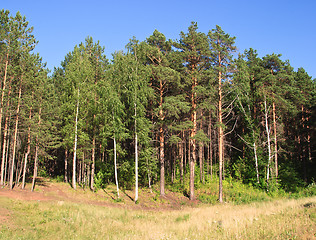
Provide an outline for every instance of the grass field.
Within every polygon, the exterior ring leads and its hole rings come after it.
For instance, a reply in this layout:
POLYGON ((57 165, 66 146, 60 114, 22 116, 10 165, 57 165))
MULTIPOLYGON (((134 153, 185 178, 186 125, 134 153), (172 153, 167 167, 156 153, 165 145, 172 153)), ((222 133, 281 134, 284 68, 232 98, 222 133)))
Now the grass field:
POLYGON ((196 207, 184 206, 182 210, 172 210, 164 209, 148 210, 124 208, 124 204, 117 207, 99 206, 95 204, 55 200, 19 200, 0 196, 0 239, 123 239, 316 239, 316 197, 270 201, 240 205, 235 205, 230 203, 219 205, 200 205, 196 207))

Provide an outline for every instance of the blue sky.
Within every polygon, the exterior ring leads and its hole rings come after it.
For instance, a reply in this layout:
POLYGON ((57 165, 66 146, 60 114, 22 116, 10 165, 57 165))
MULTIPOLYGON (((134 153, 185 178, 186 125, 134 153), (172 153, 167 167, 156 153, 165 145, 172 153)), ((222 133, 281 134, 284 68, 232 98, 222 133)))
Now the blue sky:
POLYGON ((105 53, 109 59, 113 52, 124 49, 130 38, 134 36, 139 40, 144 40, 152 34, 155 29, 163 33, 168 39, 179 39, 179 32, 186 31, 192 20, 197 22, 200 31, 206 33, 217 25, 221 26, 226 33, 236 37, 236 45, 240 53, 249 48, 256 49, 260 57, 271 53, 282 54, 282 60, 289 60, 296 71, 298 67, 303 67, 311 77, 316 78, 315 58, 316 54, 316 22, 315 18, 316 6, 316 0, 264 0, 260 1, 252 0, 219 0, 197 1, 178 0, 144 1, 110 1, 92 0, 88 1, 76 0, 56 0, 52 1, 36 0, 1 0, 0 8, 9 10, 13 15, 19 10, 34 28, 34 34, 39 43, 35 49, 47 64, 49 69, 59 66, 68 52, 72 51, 75 45, 84 41, 87 36, 91 36, 95 41, 99 40, 101 46, 105 46, 105 53))

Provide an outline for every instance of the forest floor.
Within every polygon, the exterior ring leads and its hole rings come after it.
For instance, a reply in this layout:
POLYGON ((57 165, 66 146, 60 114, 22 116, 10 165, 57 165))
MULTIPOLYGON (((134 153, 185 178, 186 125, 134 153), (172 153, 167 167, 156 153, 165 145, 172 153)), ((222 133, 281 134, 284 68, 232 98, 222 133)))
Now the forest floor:
POLYGON ((154 191, 147 188, 145 189, 139 189, 139 200, 137 204, 134 203, 135 191, 131 190, 120 191, 120 199, 117 201, 117 194, 115 186, 109 186, 105 189, 101 189, 93 193, 89 188, 84 189, 78 185, 76 190, 74 190, 69 183, 63 183, 54 181, 47 178, 38 178, 36 186, 33 192, 30 191, 31 183, 26 184, 25 190, 22 190, 20 186, 16 187, 12 190, 6 187, 0 189, 0 196, 3 196, 14 199, 31 201, 29 200, 42 201, 55 201, 60 203, 64 201, 66 202, 81 203, 103 206, 125 208, 135 210, 155 210, 159 211, 170 210, 178 210, 183 209, 184 206, 197 207, 199 204, 199 200, 191 201, 180 193, 176 193, 166 190, 166 193, 164 197, 159 196, 158 190, 154 191))

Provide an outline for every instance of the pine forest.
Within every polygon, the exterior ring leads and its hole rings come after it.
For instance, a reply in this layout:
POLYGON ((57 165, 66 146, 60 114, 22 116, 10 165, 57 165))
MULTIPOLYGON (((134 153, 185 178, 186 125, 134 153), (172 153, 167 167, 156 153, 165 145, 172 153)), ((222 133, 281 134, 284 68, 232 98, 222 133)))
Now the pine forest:
POLYGON ((224 191, 227 182, 239 182, 268 193, 281 192, 295 192, 302 188, 313 185, 315 180, 316 82, 303 68, 294 70, 289 61, 282 60, 281 54, 272 53, 260 58, 255 49, 250 48, 240 53, 233 37, 218 25, 206 32, 199 32, 198 23, 194 22, 179 34, 176 40, 169 39, 162 33, 156 30, 142 42, 134 37, 127 41, 125 51, 118 51, 109 56, 105 56, 103 46, 96 40, 89 36, 67 53, 60 65, 52 70, 47 69, 39 53, 35 53, 37 41, 26 18, 19 13, 13 17, 8 10, 0 10, 0 76, 1 82, 0 129, 1 187, 24 189, 28 183, 32 192, 35 188, 38 178, 42 176, 56 178, 69 183, 73 189, 84 188, 96 191, 110 184, 115 186, 117 199, 125 188, 135 191, 135 202, 141 201, 138 193, 139 189, 158 187, 159 195, 164 196, 167 190, 178 191, 191 200, 199 199, 197 191, 203 186, 215 181, 217 188, 212 190, 214 200, 221 202, 227 201, 224 191))

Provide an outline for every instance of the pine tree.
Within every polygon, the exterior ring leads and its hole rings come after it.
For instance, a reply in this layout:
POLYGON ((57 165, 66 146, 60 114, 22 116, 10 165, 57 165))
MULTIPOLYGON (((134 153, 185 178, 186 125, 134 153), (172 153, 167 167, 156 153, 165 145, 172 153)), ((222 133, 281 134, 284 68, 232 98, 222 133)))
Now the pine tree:
POLYGON ((145 56, 146 62, 149 66, 151 74, 151 79, 150 84, 155 94, 152 100, 152 118, 158 128, 159 150, 160 174, 160 195, 165 196, 165 135, 166 129, 170 123, 170 119, 179 113, 184 107, 181 103, 181 96, 176 95, 180 82, 180 78, 178 73, 170 67, 169 57, 171 53, 171 41, 167 41, 164 35, 156 30, 155 30, 151 36, 141 45, 142 50, 145 56))
POLYGON ((216 26, 216 29, 214 29, 208 33, 210 47, 212 52, 211 55, 212 60, 217 77, 218 81, 218 141, 219 175, 219 201, 223 203, 223 187, 222 183, 223 175, 223 171, 224 157, 223 159, 224 151, 224 135, 223 110, 223 84, 228 84, 230 79, 231 74, 233 67, 232 55, 236 48, 234 45, 235 41, 235 37, 231 37, 230 35, 225 33, 219 26, 216 26))
POLYGON ((201 73, 205 66, 207 62, 207 58, 209 51, 208 43, 207 38, 205 34, 198 31, 197 23, 192 22, 188 29, 188 33, 180 32, 180 39, 178 43, 174 43, 174 46, 178 49, 182 62, 185 67, 183 74, 184 79, 187 86, 187 97, 189 100, 191 105, 190 118, 192 125, 190 132, 190 152, 191 150, 190 159, 190 200, 195 199, 194 190, 195 166, 197 157, 196 156, 196 138, 195 138, 197 131, 197 109, 198 105, 197 98, 197 88, 201 80, 201 73))

